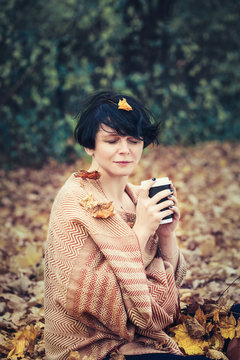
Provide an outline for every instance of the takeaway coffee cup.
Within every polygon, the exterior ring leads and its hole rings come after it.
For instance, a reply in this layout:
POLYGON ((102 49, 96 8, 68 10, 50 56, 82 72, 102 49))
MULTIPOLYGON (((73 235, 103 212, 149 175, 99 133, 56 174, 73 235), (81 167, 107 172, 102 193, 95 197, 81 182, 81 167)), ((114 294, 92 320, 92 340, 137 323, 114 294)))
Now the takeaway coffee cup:
MULTIPOLYGON (((152 186, 149 190, 149 197, 152 197, 159 192, 163 190, 170 189, 171 183, 171 182, 168 177, 162 177, 164 178, 159 178, 155 180, 154 184, 152 186)), ((169 223, 173 221, 173 214, 167 216, 162 219, 161 224, 164 224, 169 223)), ((158 203, 160 203, 166 200, 168 200, 168 198, 166 197, 159 201, 158 203)), ((141 183, 142 187, 146 182, 147 181, 142 181, 141 183)), ((165 208, 160 211, 166 210, 169 208, 165 208)))

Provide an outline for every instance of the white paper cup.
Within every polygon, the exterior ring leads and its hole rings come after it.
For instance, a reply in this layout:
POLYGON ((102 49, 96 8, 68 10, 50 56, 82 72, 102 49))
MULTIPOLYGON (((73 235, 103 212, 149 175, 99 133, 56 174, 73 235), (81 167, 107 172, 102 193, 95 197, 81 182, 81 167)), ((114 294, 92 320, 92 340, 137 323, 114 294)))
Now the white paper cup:
MULTIPOLYGON (((159 178, 155 180, 154 184, 152 186, 149 190, 149 195, 150 199, 152 197, 159 192, 163 190, 170 189, 171 183, 171 182, 168 177, 162 177, 164 178, 159 178)), ((162 224, 171 223, 173 220, 173 214, 171 214, 163 218, 160 224, 162 224)), ((158 203, 160 203, 166 200, 168 200, 168 198, 166 197, 159 201, 158 203)), ((141 187, 142 186, 148 181, 142 181, 141 183, 141 187)), ((166 210, 169 208, 165 208, 160 211, 166 210)))

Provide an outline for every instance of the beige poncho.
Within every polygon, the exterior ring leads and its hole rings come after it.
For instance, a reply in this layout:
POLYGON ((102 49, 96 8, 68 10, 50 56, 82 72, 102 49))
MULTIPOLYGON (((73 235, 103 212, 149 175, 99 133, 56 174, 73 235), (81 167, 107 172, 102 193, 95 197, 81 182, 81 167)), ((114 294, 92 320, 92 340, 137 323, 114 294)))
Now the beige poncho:
MULTIPOLYGON (((156 236, 150 238, 152 253, 152 257, 146 261, 144 256, 141 252, 138 240, 128 221, 134 220, 135 214, 117 212, 112 216, 105 219, 93 217, 90 211, 80 206, 80 201, 91 193, 95 201, 106 202, 98 180, 83 180, 72 175, 67 181, 59 192, 53 205, 50 220, 45 259, 45 332, 46 352, 48 360, 60 359, 67 359, 71 350, 78 351, 81 357, 91 356, 95 359, 102 359, 110 352, 115 349, 128 349, 136 354, 156 352, 156 344, 165 352, 181 354, 175 342, 162 330, 173 322, 178 310, 178 289, 185 275, 185 266, 183 258, 180 252, 177 268, 174 274, 172 265, 168 262, 163 260, 159 254, 156 236)), ((127 184, 126 191, 136 204, 139 187, 127 184)))

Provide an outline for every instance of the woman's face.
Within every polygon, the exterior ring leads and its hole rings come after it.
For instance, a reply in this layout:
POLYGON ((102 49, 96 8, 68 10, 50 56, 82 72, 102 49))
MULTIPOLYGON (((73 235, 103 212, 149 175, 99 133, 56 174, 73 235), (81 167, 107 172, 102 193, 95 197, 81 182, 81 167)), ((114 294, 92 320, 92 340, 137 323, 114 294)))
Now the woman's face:
POLYGON ((132 172, 140 160, 143 148, 143 141, 135 138, 131 136, 122 136, 118 134, 115 130, 103 124, 102 124, 99 130, 96 135, 95 142, 95 150, 87 150, 88 153, 93 156, 93 165, 95 169, 103 173, 105 173, 111 176, 129 176, 132 172))

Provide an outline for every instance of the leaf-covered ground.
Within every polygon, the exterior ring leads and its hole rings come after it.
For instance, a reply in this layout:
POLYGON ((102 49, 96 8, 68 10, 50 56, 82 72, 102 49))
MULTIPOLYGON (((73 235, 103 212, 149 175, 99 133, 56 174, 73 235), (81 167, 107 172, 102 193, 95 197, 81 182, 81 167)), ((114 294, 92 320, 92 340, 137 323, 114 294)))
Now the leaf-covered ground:
MULTIPOLYGON (((205 143, 193 148, 177 147, 162 147, 147 150, 131 179, 136 185, 142 180, 157 177, 168 176, 177 187, 181 218, 177 233, 180 246, 189 265, 189 269, 186 280, 181 291, 181 305, 183 306, 192 300, 205 298, 217 300, 221 295, 232 302, 240 302, 240 223, 239 219, 240 207, 240 145, 229 143, 205 143)), ((0 215, 1 221, 0 257, 0 356, 3 360, 12 349, 11 359, 18 359, 14 353, 27 351, 24 358, 44 359, 44 350, 43 333, 44 323, 43 300, 43 254, 48 225, 49 214, 53 200, 59 188, 71 173, 82 168, 87 169, 88 165, 80 160, 73 165, 58 164, 53 161, 40 170, 24 168, 8 172, 0 170, 1 181, 0 194, 0 215)))

